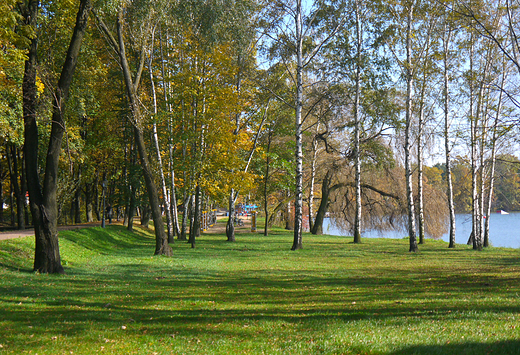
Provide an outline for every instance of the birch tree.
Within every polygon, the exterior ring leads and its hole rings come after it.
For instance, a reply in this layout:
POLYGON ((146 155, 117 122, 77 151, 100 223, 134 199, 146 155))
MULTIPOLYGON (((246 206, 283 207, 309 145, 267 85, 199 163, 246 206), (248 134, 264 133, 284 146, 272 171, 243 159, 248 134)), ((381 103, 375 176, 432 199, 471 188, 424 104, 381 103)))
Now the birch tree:
POLYGON ((284 102, 294 110, 295 168, 294 201, 294 235, 291 250, 302 249, 303 196, 303 163, 304 101, 304 73, 314 62, 322 50, 323 46, 333 38, 343 23, 340 14, 343 8, 336 2, 312 2, 309 7, 302 5, 302 0, 296 0, 289 3, 277 1, 268 7, 268 20, 269 45, 272 53, 280 54, 276 59, 281 61, 286 68, 286 75, 294 86, 294 94, 292 102, 284 102), (336 9, 332 13, 325 10, 336 9))

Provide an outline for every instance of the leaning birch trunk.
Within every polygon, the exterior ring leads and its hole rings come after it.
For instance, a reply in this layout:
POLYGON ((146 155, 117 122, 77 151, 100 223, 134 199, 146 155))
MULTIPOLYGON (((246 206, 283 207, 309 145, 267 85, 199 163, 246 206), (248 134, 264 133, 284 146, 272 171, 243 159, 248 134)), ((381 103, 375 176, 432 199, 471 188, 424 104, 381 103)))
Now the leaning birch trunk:
MULTIPOLYGON (((160 42, 161 64, 161 69, 162 81, 164 96, 164 100, 167 112, 170 113, 169 118, 168 125, 169 139, 168 143, 169 153, 169 167, 171 179, 170 206, 170 211, 173 227, 173 235, 179 237, 181 233, 180 230, 177 206, 177 199, 175 181, 175 174, 173 156, 173 125, 171 112, 173 107, 169 104, 168 99, 171 89, 170 82, 166 83, 165 76, 165 62, 162 41, 162 32, 160 32, 160 42)), ((168 51, 169 36, 167 31, 166 37, 167 49, 168 51)))
POLYGON ((295 17, 296 45, 296 89, 295 112, 295 161, 296 165, 295 178, 295 190, 294 233, 293 244, 291 250, 297 250, 302 248, 302 221, 303 211, 302 207, 303 201, 303 160, 302 137, 302 123, 303 89, 303 44, 302 21, 302 7, 301 0, 297 0, 295 17))
POLYGON ((412 145, 411 140, 412 112, 412 92, 413 84, 412 59, 411 55, 412 49, 412 25, 414 5, 412 1, 407 16, 406 54, 406 82, 407 86, 406 91, 406 117, 405 140, 405 167, 406 189, 408 208, 408 223, 409 245, 409 252, 417 252, 418 250, 415 225, 415 217, 413 193, 412 173, 411 154, 411 149, 412 145))
MULTIPOLYGON (((470 80, 469 86, 470 104, 469 116, 470 124, 470 145, 471 151, 470 155, 471 161, 472 185, 472 190, 471 194, 472 200, 472 230, 470 240, 468 240, 468 244, 472 244, 474 249, 477 249, 477 240, 479 239, 478 222, 478 216, 477 218, 478 208, 477 183, 477 170, 476 163, 477 159, 476 154, 476 124, 474 114, 474 95, 473 84, 470 80)), ((473 72, 473 37, 472 35, 470 50, 470 71, 473 72)))
MULTIPOLYGON (((153 73, 152 63, 153 61, 153 50, 150 50, 149 65, 149 71, 152 95, 153 103, 153 110, 154 114, 153 121, 153 131, 152 135, 155 149, 157 156, 157 161, 163 197, 164 207, 164 212, 166 216, 167 226, 167 233, 168 243, 174 243, 174 238, 172 220, 170 208, 170 202, 168 198, 168 192, 165 179, 163 166, 161 153, 158 136, 156 118, 158 113, 157 102, 157 98, 153 73)), ((153 49, 154 37, 154 31, 152 31, 152 47, 153 49)))
MULTIPOLYGON (((479 112, 478 117, 482 117, 481 120, 482 131, 480 139, 480 202, 480 222, 479 228, 481 232, 478 248, 481 249, 489 243, 489 239, 486 243, 486 228, 489 228, 489 217, 491 196, 486 200, 486 193, 485 182, 487 177, 485 175, 485 163, 484 150, 487 145, 490 106, 485 103, 485 99, 489 94, 491 88, 483 83, 489 80, 488 75, 493 58, 494 51, 488 47, 485 69, 484 68, 483 78, 479 92, 479 112), (484 90, 484 85, 487 88, 484 90)), ((494 175, 494 162, 496 154, 495 147, 496 130, 494 130, 492 140, 492 162, 491 162, 493 173, 494 175)), ((500 101, 502 94, 502 89, 500 92, 500 101)), ((492 188, 490 185, 489 192, 491 193, 492 188)))
POLYGON ((492 148, 491 157, 491 163, 489 181, 489 186, 487 204, 486 219, 485 223, 484 238, 483 247, 489 247, 489 227, 491 212, 491 207, 494 188, 495 176, 496 157, 497 137, 497 131, 503 100, 503 91, 505 80, 506 74, 506 70, 507 69, 503 68, 503 72, 501 84, 501 88, 498 101, 498 105, 495 117, 493 128, 492 148))
POLYGON ((355 202, 356 206, 355 210, 354 227, 354 237, 353 239, 354 243, 361 243, 361 225, 362 211, 361 188, 361 163, 360 140, 361 121, 360 112, 360 92, 361 70, 362 48, 362 31, 360 15, 359 2, 358 0, 355 1, 356 29, 357 44, 355 90, 354 114, 355 126, 354 148, 355 168, 355 202))
MULTIPOLYGON (((482 111, 483 111, 485 82, 487 77, 491 61, 487 59, 482 75, 482 79, 479 87, 477 99, 477 109, 475 114, 472 103, 470 111, 471 129, 471 147, 472 169, 472 178, 473 218, 473 238, 472 242, 474 250, 482 250, 483 246, 483 230, 484 226, 483 217, 483 206, 482 191, 483 187, 479 182, 479 154, 481 160, 480 167, 482 171, 483 148, 484 146, 484 126, 485 124, 482 111), (480 136, 478 130, 479 122, 482 126, 482 131, 480 136), (480 139, 480 155, 477 143, 480 139)), ((469 89, 472 96, 473 103, 473 90, 469 89)), ((473 45, 470 51, 473 52, 473 45)), ((470 59, 472 62, 473 53, 470 59)), ((480 182, 482 181, 482 176, 480 182)))

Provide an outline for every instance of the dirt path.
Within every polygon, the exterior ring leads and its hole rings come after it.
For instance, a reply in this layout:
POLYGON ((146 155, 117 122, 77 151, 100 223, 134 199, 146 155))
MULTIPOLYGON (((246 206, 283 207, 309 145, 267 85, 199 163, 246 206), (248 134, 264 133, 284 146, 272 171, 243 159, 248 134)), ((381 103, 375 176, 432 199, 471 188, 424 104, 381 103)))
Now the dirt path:
MULTIPOLYGON (((30 228, 31 229, 19 230, 13 230, 2 232, 0 232, 0 240, 4 240, 17 238, 29 236, 34 236, 34 229, 30 228)), ((74 225, 63 226, 59 226, 57 230, 68 230, 86 228, 101 226, 100 222, 95 222, 91 223, 87 223, 74 225)))
MULTIPOLYGON (((31 229, 19 230, 13 230, 2 232, 0 232, 0 240, 4 240, 30 236, 34 236, 34 229, 30 228, 31 229)), ((215 226, 208 228, 209 229, 203 233, 206 234, 226 234, 226 222, 228 217, 220 216, 218 218, 218 222, 215 226)), ((58 228, 59 231, 64 230, 80 229, 85 228, 97 227, 101 225, 100 222, 95 222, 91 223, 87 223, 74 225, 60 226, 58 228)), ((235 226, 235 232, 238 233, 250 232, 251 228, 251 218, 242 217, 244 224, 243 226, 235 226)))
MULTIPOLYGON (((226 223, 229 217, 225 216, 218 216, 217 219, 217 224, 213 226, 208 228, 203 234, 226 234, 226 223)), ((251 232, 251 217, 248 218, 244 217, 240 217, 244 223, 244 226, 235 226, 235 232, 238 233, 251 232)), ((258 230, 258 224, 257 227, 258 230)))

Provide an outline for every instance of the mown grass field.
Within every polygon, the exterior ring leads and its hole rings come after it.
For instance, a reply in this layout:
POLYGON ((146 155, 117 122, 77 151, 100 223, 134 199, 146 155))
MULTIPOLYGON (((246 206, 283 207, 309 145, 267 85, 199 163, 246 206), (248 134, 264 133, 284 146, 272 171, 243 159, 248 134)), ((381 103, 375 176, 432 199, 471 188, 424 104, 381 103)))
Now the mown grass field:
POLYGON ((31 237, 0 242, 0 354, 333 354, 520 354, 520 250, 492 248, 478 253, 463 244, 450 251, 445 242, 428 240, 416 255, 408 253, 408 240, 366 239, 359 245, 351 244, 352 238, 304 235, 304 250, 290 251, 292 236, 290 232, 275 230, 268 238, 258 234, 238 234, 236 243, 227 243, 223 235, 202 235, 194 250, 181 241, 174 244, 174 257, 153 257, 154 241, 150 233, 139 230, 133 234, 118 226, 108 226, 105 230, 94 228, 61 232, 60 247, 67 275, 42 275, 32 273, 33 241, 31 237))

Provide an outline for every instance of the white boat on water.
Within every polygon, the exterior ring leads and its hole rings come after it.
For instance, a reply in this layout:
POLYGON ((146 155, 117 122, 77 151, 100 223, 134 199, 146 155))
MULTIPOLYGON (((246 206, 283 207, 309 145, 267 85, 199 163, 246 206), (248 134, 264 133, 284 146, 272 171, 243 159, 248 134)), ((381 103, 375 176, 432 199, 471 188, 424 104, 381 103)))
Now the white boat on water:
POLYGON ((504 215, 508 215, 509 213, 503 210, 497 210, 497 213, 500 214, 504 215))

